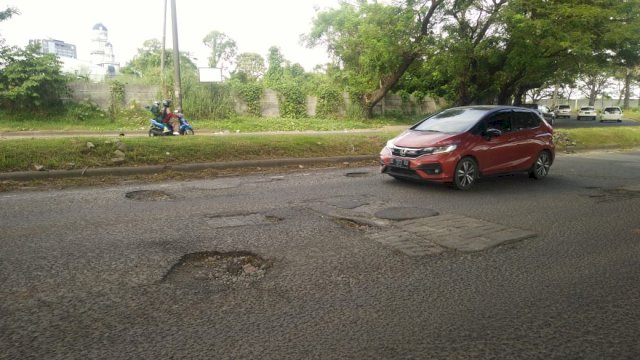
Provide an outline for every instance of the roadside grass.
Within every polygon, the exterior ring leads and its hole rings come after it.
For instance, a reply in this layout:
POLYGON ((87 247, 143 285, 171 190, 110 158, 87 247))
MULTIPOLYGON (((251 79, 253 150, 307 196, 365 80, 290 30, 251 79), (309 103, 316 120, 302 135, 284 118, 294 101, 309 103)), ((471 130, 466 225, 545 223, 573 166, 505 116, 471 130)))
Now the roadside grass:
MULTIPOLYGON (((334 131, 339 130, 380 128, 391 125, 407 125, 414 124, 424 116, 407 116, 398 118, 378 117, 371 119, 342 119, 320 118, 302 118, 298 119, 257 117, 241 117, 215 120, 207 119, 192 119, 187 116, 188 120, 197 132, 199 128, 217 132, 254 132, 277 131, 334 131)), ((74 130, 89 131, 110 131, 143 130, 148 129, 150 116, 133 113, 130 117, 119 117, 113 120, 103 117, 97 116, 80 119, 63 114, 35 116, 13 116, 9 114, 0 114, 0 131, 5 132, 34 131, 70 131, 74 130)))
MULTIPOLYGON (((576 149, 591 149, 615 147, 624 148, 640 147, 640 128, 635 127, 587 128, 565 129, 555 130, 556 136, 563 134, 568 141, 574 144, 576 149)), ((557 147, 561 145, 556 142, 557 147)))
POLYGON ((623 118, 627 120, 640 121, 640 108, 633 108, 635 109, 631 109, 624 111, 624 115, 623 118))
POLYGON ((377 154, 388 139, 396 135, 390 131, 370 134, 363 134, 269 135, 202 136, 182 137, 137 137, 112 139, 89 137, 22 139, 0 141, 0 172, 33 170, 37 165, 49 170, 64 169, 81 169, 89 167, 105 167, 116 166, 112 159, 118 157, 114 154, 120 142, 126 146, 124 166, 163 165, 186 163, 219 162, 242 160, 289 158, 302 158, 377 154), (92 143, 95 147, 87 147, 88 142, 92 143))

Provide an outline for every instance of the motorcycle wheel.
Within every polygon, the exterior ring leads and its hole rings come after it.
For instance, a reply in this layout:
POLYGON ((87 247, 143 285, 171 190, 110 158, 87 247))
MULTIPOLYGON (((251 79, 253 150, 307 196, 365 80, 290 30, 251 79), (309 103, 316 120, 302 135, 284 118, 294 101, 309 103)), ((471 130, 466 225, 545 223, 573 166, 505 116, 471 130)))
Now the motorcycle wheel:
POLYGON ((154 129, 150 129, 148 133, 149 138, 150 137, 154 137, 155 135, 154 131, 152 130, 154 129))
POLYGON ((183 133, 183 135, 195 135, 194 131, 191 129, 185 129, 183 133))

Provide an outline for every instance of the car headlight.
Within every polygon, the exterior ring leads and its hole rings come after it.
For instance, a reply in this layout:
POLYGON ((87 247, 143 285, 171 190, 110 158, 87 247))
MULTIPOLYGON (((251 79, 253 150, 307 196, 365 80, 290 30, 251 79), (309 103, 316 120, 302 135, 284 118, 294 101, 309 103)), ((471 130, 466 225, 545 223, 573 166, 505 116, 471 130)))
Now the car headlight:
POLYGON ((445 153, 449 153, 457 149, 457 144, 452 144, 448 145, 437 147, 426 148, 424 153, 435 154, 445 153), (426 151, 426 150, 430 150, 431 151, 426 151))
POLYGON ((393 140, 388 140, 386 144, 386 147, 390 149, 394 148, 394 145, 393 140))

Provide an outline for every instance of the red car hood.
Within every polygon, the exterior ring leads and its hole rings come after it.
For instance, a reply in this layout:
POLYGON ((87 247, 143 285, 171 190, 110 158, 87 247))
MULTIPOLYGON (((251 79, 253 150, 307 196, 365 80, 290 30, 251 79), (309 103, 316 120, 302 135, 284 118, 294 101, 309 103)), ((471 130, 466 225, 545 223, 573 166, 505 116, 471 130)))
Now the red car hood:
POLYGON ((433 132, 407 130, 393 140, 393 144, 396 146, 412 148, 419 148, 435 146, 451 143, 455 139, 459 138, 461 134, 456 134, 433 132))

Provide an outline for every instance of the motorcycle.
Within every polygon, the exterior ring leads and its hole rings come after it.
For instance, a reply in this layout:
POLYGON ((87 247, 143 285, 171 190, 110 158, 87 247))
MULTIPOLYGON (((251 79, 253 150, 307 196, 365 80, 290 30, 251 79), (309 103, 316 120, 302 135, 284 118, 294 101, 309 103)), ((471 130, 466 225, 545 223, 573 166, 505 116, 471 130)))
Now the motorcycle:
MULTIPOLYGON (((151 126, 148 133, 149 137, 160 136, 173 136, 173 130, 172 126, 167 124, 169 131, 167 132, 164 131, 165 125, 153 119, 150 120, 151 126)), ((175 112, 174 116, 178 117, 180 124, 178 131, 180 135, 195 135, 193 128, 190 124, 184 117, 181 113, 175 112)))

